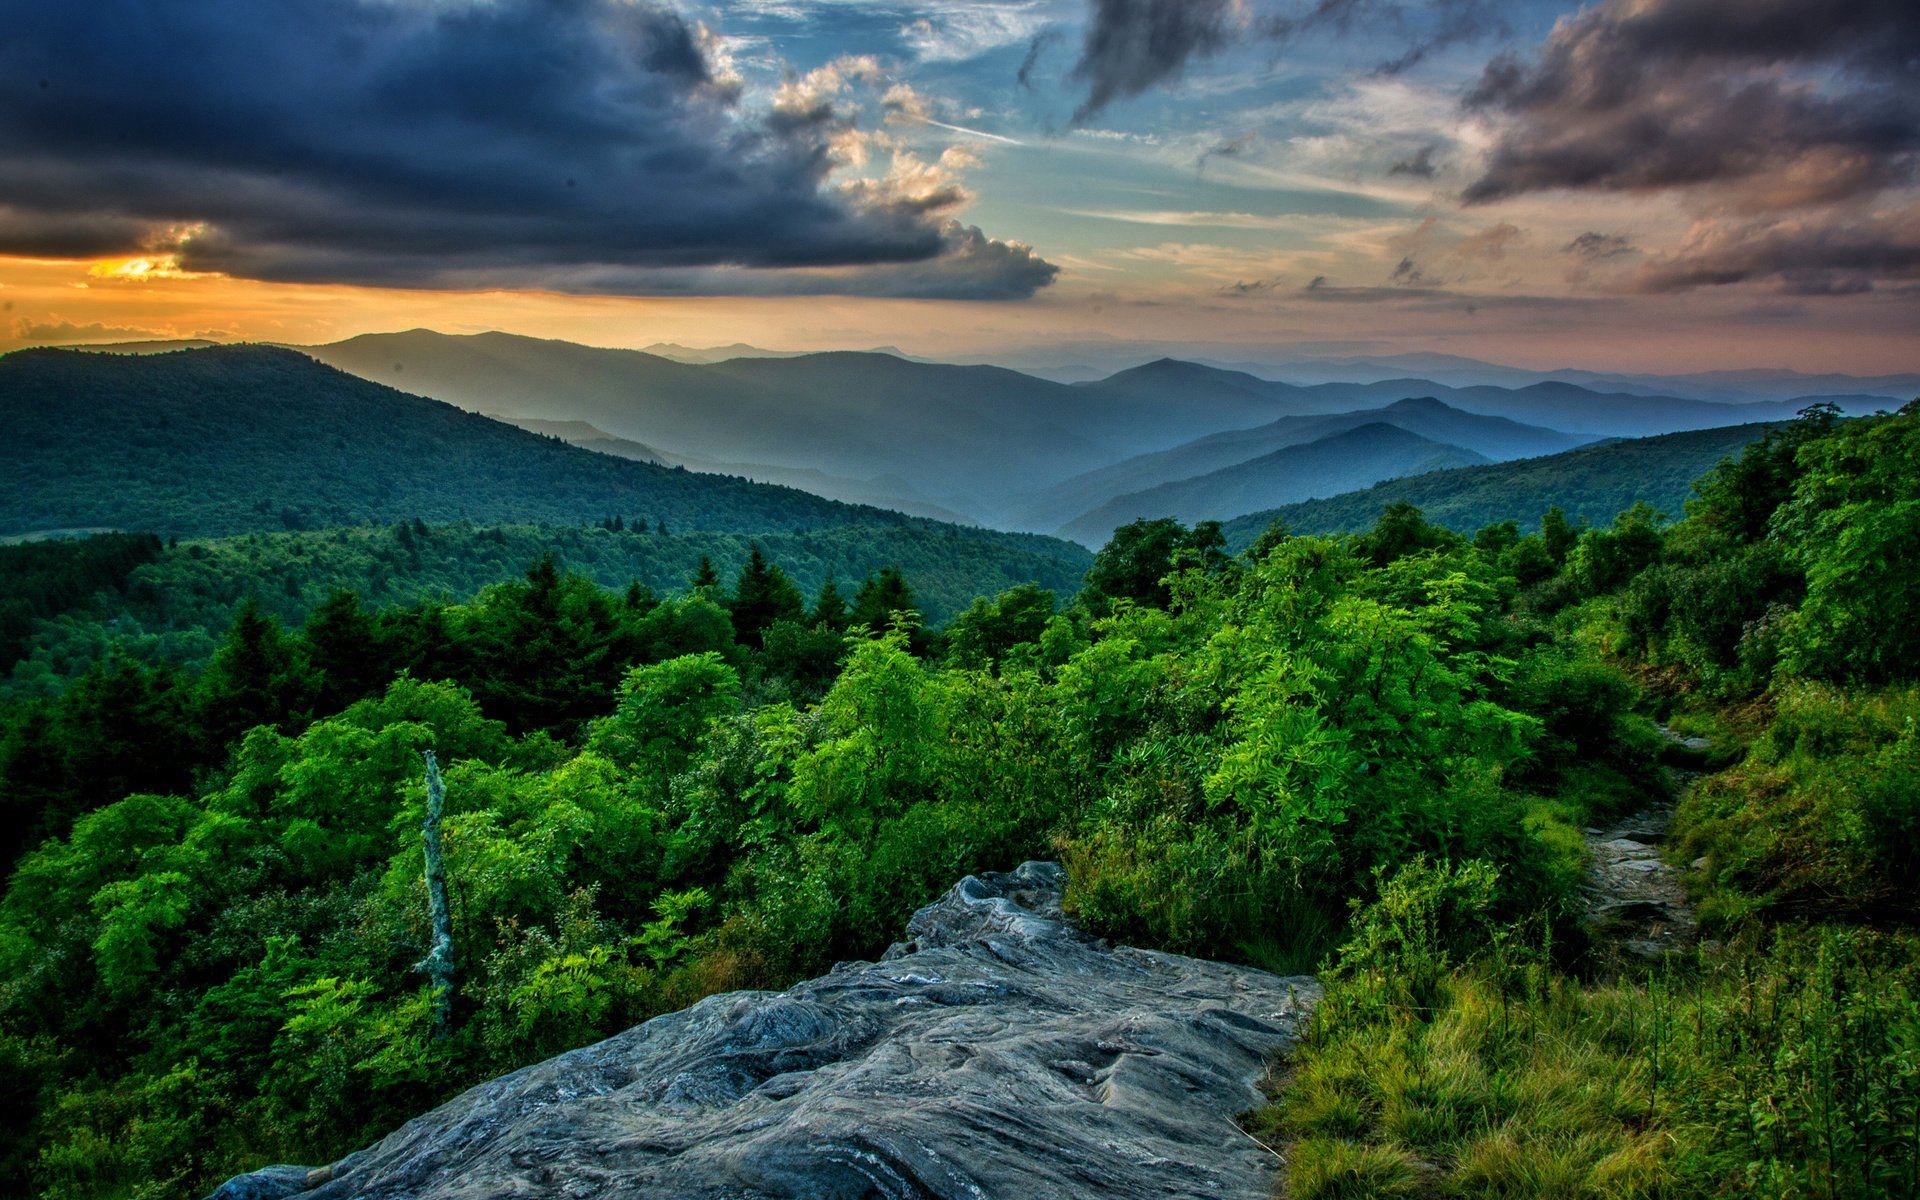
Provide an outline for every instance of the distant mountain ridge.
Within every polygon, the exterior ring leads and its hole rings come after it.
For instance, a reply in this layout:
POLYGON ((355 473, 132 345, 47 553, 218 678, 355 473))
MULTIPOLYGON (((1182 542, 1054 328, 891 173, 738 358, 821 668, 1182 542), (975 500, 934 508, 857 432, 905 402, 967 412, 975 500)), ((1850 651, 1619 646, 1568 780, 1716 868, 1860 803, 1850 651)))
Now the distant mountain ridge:
POLYGON ((637 351, 599 349, 498 333, 453 336, 418 330, 360 337, 306 351, 346 371, 474 410, 533 420, 577 420, 687 462, 746 465, 753 471, 819 472, 779 476, 798 486, 918 511, 941 511, 999 527, 1047 531, 1111 497, 1169 481, 1162 477, 1122 483, 1076 509, 1036 512, 1036 498, 1069 479, 1218 433, 1264 426, 1282 418, 1375 409, 1409 397, 1432 397, 1455 409, 1582 437, 1635 436, 1791 416, 1796 405, 1727 405, 1683 398, 1596 392, 1568 383, 1535 383, 1523 388, 1451 387, 1415 378, 1297 386, 1190 362, 1164 358, 1087 383, 1061 384, 999 367, 930 363, 884 353, 836 352, 691 364, 637 351), (913 494, 889 490, 888 480, 908 480, 913 494))
POLYGON ((260 346, 231 346, 140 357, 29 349, 0 357, 0 418, 9 433, 0 443, 0 536, 76 527, 135 529, 180 536, 217 536, 261 530, 308 529, 417 518, 436 522, 589 524, 618 514, 629 523, 748 535, 839 528, 914 530, 952 542, 950 555, 990 564, 990 577, 1075 579, 1087 558, 1083 549, 1053 539, 945 525, 871 507, 844 504, 798 490, 600 454, 341 372, 294 351, 260 346))
POLYGON ((845 479, 814 470, 721 462, 667 453, 628 439, 619 438, 582 421, 554 421, 489 415, 501 421, 596 452, 710 474, 726 475, 793 488, 847 503, 878 507, 943 522, 966 525, 978 524, 973 519, 939 506, 918 493, 910 482, 893 476, 866 481, 845 479))
POLYGON ((1125 457, 1186 440, 1195 434, 1271 420, 1271 403, 1253 396, 1169 406, 1164 395, 1136 396, 1088 391, 995 367, 921 363, 887 354, 831 352, 776 359, 746 358, 696 366, 634 351, 603 350, 501 334, 453 336, 415 331, 367 336, 306 350, 322 361, 378 382, 419 392, 471 410, 550 420, 578 420, 668 453, 715 461, 807 469, 857 481, 899 475, 933 502, 987 523, 1002 522, 1014 496, 1125 457))
MULTIPOLYGON (((1137 457, 1067 480, 1030 498, 1017 516, 1022 527, 1057 530, 1117 497, 1216 472, 1290 446, 1304 445, 1369 423, 1381 422, 1472 453, 1450 464, 1430 463, 1421 469, 1489 460, 1495 461, 1558 452, 1594 439, 1455 409, 1429 397, 1415 397, 1382 407, 1337 414, 1286 416, 1263 426, 1208 435, 1172 449, 1137 457)), ((1340 491, 1367 485, 1383 477, 1378 471, 1370 476, 1350 478, 1340 491)))
POLYGON ((1302 444, 1290 445, 1219 470, 1117 497, 1061 526, 1059 533, 1091 547, 1106 543, 1115 528, 1137 519, 1172 516, 1188 524, 1207 519, 1225 520, 1241 514, 1306 499, 1340 494, 1366 482, 1488 462, 1485 456, 1457 446, 1435 442, 1396 425, 1375 420, 1302 444))
POLYGON ((1244 548, 1276 519, 1298 534, 1354 533, 1371 527, 1388 504, 1405 500, 1419 506, 1430 521, 1467 534, 1498 520, 1515 519, 1525 528, 1534 527, 1546 509, 1557 504, 1571 517, 1602 525, 1643 499, 1671 518, 1681 516, 1695 480, 1775 427, 1777 422, 1688 431, 1640 439, 1612 440, 1554 455, 1415 475, 1386 481, 1369 488, 1249 513, 1227 522, 1224 529, 1231 549, 1244 548))

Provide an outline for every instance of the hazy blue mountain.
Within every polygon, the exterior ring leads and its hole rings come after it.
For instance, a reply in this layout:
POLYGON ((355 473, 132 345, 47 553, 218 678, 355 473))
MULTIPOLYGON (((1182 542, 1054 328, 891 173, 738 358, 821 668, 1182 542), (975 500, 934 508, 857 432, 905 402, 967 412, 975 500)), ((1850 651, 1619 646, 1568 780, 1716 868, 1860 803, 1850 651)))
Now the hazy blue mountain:
POLYGON ((1793 402, 1732 406, 1682 398, 1597 392, 1568 383, 1452 388, 1415 378, 1296 386, 1189 362, 1158 359, 1093 382, 1068 386, 1003 368, 920 362, 885 353, 839 352, 690 364, 636 351, 602 349, 496 333, 458 336, 418 331, 362 336, 307 352, 354 374, 476 411, 532 420, 585 421, 613 436, 719 470, 741 470, 825 494, 945 513, 1004 528, 1049 529, 1118 493, 1112 490, 1082 506, 1047 508, 1048 520, 1034 520, 1027 498, 1079 475, 1213 434, 1271 424, 1280 418, 1371 410, 1411 397, 1433 397, 1455 409, 1589 437, 1636 436, 1791 416, 1793 402), (885 481, 908 481, 911 495, 885 481))
POLYGON ((815 470, 842 479, 906 478, 931 502, 982 521, 999 521, 1011 496, 1103 464, 1206 432, 1271 418, 1246 399, 1221 412, 1189 405, 1169 408, 1163 396, 1111 397, 993 367, 919 363, 890 355, 844 352, 702 364, 679 363, 653 355, 494 334, 459 337, 416 331, 356 338, 308 352, 347 371, 475 410, 545 420, 584 420, 614 435, 705 461, 815 470))
POLYGON ((1085 562, 1084 551, 1053 539, 964 528, 821 498, 808 492, 598 453, 355 377, 286 349, 240 345, 141 357, 31 349, 0 357, 0 479, 0 536, 74 527, 134 529, 181 536, 216 536, 260 530, 305 529, 403 520, 588 524, 619 514, 629 524, 756 535, 852 528, 919 531, 949 547, 947 556, 981 561, 994 582, 1007 576, 1004 559, 1022 564, 1018 576, 1069 577, 1085 562))
POLYGON ((1306 444, 1289 446, 1213 472, 1117 497, 1059 527, 1059 534, 1093 547, 1104 544, 1116 527, 1143 517, 1173 516, 1187 523, 1209 519, 1221 519, 1314 497, 1340 494, 1382 479, 1480 463, 1487 458, 1472 451, 1433 441, 1391 424, 1375 420, 1306 444))
POLYGON ((1018 511, 1016 523, 1020 528, 1053 529, 1119 496, 1217 471, 1288 446, 1301 445, 1374 422, 1390 424, 1436 442, 1457 446, 1493 462, 1566 450, 1594 439, 1457 410, 1428 397, 1404 399, 1383 407, 1342 414, 1286 417, 1254 428, 1212 434, 1172 449, 1136 457, 1070 479, 1031 496, 1018 511))
MULTIPOLYGON (((1431 397, 1460 410, 1592 437, 1639 437, 1696 428, 1712 428, 1747 422, 1789 419, 1812 399, 1794 399, 1732 404, 1676 396, 1597 391, 1571 383, 1547 381, 1512 387, 1485 385, 1451 387, 1420 376, 1300 385, 1264 380, 1246 372, 1225 370, 1196 363, 1155 364, 1164 378, 1196 393, 1226 392, 1234 395, 1265 396, 1279 413, 1303 414, 1347 412, 1376 407, 1409 397, 1431 397)), ((1885 403, 1876 397, 1845 396, 1836 398, 1850 414, 1870 412, 1885 403)), ((1117 382, 1132 391, 1142 367, 1081 387, 1098 392, 1117 382)))
POLYGON ((505 422, 597 452, 699 472, 732 476, 798 489, 829 499, 870 506, 956 524, 977 524, 971 518, 940 506, 918 492, 909 481, 891 475, 869 480, 845 479, 814 470, 745 463, 727 463, 670 453, 628 439, 618 438, 584 421, 561 421, 500 417, 505 422))
POLYGON ((1439 353, 1411 353, 1398 355, 1253 359, 1195 355, 1195 360, 1227 370, 1302 387, 1333 383, 1374 383, 1415 377, 1451 387, 1493 386, 1514 389, 1541 383, 1569 383, 1592 391, 1653 396, 1661 395, 1731 404, 1804 399, 1824 395, 1847 398, 1849 407, 1871 412, 1875 401, 1895 400, 1896 405, 1920 393, 1920 374, 1861 376, 1834 373, 1813 375, 1782 369, 1731 370, 1670 375, 1628 372, 1608 372, 1571 368, 1534 370, 1439 353))
POLYGON ((1369 529, 1387 504, 1404 500, 1418 505, 1431 521, 1468 534, 1492 522, 1513 518, 1533 527, 1547 508, 1557 504, 1571 517, 1602 525, 1637 501, 1645 500, 1670 517, 1680 517, 1694 480, 1776 426, 1767 424, 1748 424, 1635 439, 1614 440, 1550 456, 1402 477, 1342 495, 1298 502, 1241 516, 1226 524, 1229 545, 1237 550, 1250 543, 1276 518, 1296 533, 1340 533, 1369 529))

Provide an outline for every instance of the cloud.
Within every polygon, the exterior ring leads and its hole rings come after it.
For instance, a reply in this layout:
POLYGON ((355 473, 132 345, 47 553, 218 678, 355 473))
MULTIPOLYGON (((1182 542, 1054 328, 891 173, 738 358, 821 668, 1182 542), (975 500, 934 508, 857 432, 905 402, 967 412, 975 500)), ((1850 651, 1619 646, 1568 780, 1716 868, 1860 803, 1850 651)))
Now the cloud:
POLYGON ((12 321, 13 341, 20 343, 39 345, 143 340, 170 337, 168 333, 144 328, 127 326, 111 326, 96 322, 81 324, 62 319, 38 322, 22 318, 12 321))
POLYGON ((1415 66, 1440 49, 1506 30, 1501 14, 1501 0, 1431 0, 1413 5, 1394 0, 1318 0, 1299 15, 1269 17, 1256 24, 1259 35, 1283 43, 1313 33, 1324 32, 1343 37, 1357 31, 1400 47, 1398 53, 1375 68, 1380 74, 1399 74, 1415 66))
POLYGON ((1702 221, 1676 249, 1648 260, 1634 279, 1634 287, 1643 292, 1678 292, 1701 286, 1759 282, 1772 284, 1779 293, 1808 296, 1855 294, 1870 291, 1883 281, 1920 281, 1920 213, 1910 208, 1898 215, 1839 221, 1816 218, 1801 218, 1732 225, 1717 221, 1702 221))
POLYGON ((1435 144, 1430 143, 1422 146, 1409 158, 1395 162, 1386 173, 1390 176, 1408 176, 1416 178, 1433 179, 1437 172, 1432 159, 1438 148, 1435 144))
POLYGON ((1115 100, 1140 95, 1152 87, 1179 79, 1191 58, 1209 56, 1229 44, 1231 30, 1240 12, 1233 0, 1090 0, 1091 10, 1080 57, 1071 75, 1087 84, 1088 94, 1074 115, 1075 123, 1085 122, 1115 100))
POLYGON ((1563 252, 1589 262, 1594 262, 1621 257, 1635 253, 1635 248, 1629 238, 1621 235, 1606 234, 1596 231, 1586 231, 1575 237, 1562 247, 1563 252))
MULTIPOLYGON (((706 31, 652 0, 495 0, 473 4, 308 0, 237 6, 217 0, 174 0, 159 14, 144 0, 16 0, 0 50, 0 253, 62 258, 167 255, 175 267, 273 281, 413 287, 542 287, 552 280, 707 269, 718 279, 792 268, 855 291, 864 268, 892 280, 911 266, 928 287, 947 277, 971 295, 978 264, 994 257, 951 233, 950 211, 959 196, 840 186, 836 142, 852 125, 834 98, 852 83, 873 84, 878 65, 848 59, 788 82, 767 112, 745 111, 740 84, 706 31)), ((986 241, 1005 263, 1020 259, 1012 245, 986 241)))
POLYGON ((1215 158, 1236 158, 1242 156, 1258 142, 1258 134, 1248 131, 1231 138, 1219 140, 1195 157, 1194 166, 1196 171, 1203 171, 1208 161, 1215 158))
POLYGON ((589 294, 611 292, 639 295, 852 295, 889 298, 1006 301, 1026 299, 1055 280, 1060 268, 1035 254, 1030 246, 989 238, 981 229, 954 221, 942 227, 942 252, 921 261, 847 268, 811 268, 768 270, 729 268, 696 268, 655 270, 595 269, 554 274, 542 283, 547 290, 589 294))
POLYGON ((1715 185, 1725 201, 1751 211, 1772 211, 1866 195, 1911 182, 1920 141, 1920 79, 1911 66, 1920 52, 1920 12, 1907 0, 1605 0, 1559 22, 1533 62, 1505 55, 1491 62, 1468 96, 1469 106, 1504 119, 1484 172, 1462 195, 1467 203, 1483 203, 1549 188, 1636 192, 1715 185))
MULTIPOLYGON (((1395 54, 1375 67, 1380 74, 1398 74, 1418 64, 1439 49, 1505 29, 1499 14, 1504 0, 1315 0, 1302 11, 1250 19, 1242 0, 1091 0, 1082 53, 1071 75, 1087 85, 1087 96, 1074 115, 1076 124, 1085 122, 1116 100, 1137 96, 1156 86, 1177 81, 1191 62, 1220 52, 1241 35, 1283 45, 1314 34, 1342 37, 1357 32, 1394 48, 1395 54)), ((1041 44, 1035 42, 1022 69, 1021 80, 1029 78, 1041 44)))
POLYGON ((1034 36, 1030 41, 1022 61, 1016 73, 1016 81, 1019 86, 1027 90, 1032 90, 1032 76, 1044 51, 1059 40, 1061 36, 1058 31, 1046 31, 1034 36))
POLYGON ((1506 221, 1460 235, 1443 227, 1437 218, 1425 218, 1411 230, 1389 240, 1389 248, 1403 255, 1387 277, 1390 283, 1403 286, 1435 286, 1482 278, 1507 257, 1508 251, 1526 240, 1525 231, 1506 221))
POLYGON ((1587 311, 1616 304, 1612 300, 1519 294, 1490 294, 1458 291, 1438 286, 1337 286, 1325 276, 1317 276, 1305 286, 1289 294, 1294 298, 1320 303, 1347 305, 1389 304, 1398 307, 1429 311, 1464 311, 1470 314, 1483 309, 1525 311, 1561 310, 1587 311))

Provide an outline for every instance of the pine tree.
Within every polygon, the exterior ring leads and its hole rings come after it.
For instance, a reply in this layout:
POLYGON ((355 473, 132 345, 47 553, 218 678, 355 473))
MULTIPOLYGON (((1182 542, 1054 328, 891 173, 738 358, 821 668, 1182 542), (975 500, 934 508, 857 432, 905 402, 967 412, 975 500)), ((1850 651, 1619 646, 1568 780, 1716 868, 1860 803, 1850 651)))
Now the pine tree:
POLYGON ((718 587, 721 581, 709 555, 703 554, 700 558, 695 572, 690 581, 692 589, 699 592, 718 587))
POLYGON ((217 757, 242 733, 258 725, 277 726, 304 721, 317 688, 313 674, 297 653, 296 646, 285 636, 277 620, 263 613, 250 594, 236 613, 227 636, 201 680, 198 710, 204 744, 211 757, 217 757))
POLYGON ((822 586, 815 601, 810 618, 812 625, 823 625, 834 631, 844 630, 848 626, 849 614, 847 603, 837 587, 834 577, 830 573, 822 586))
POLYGON ((394 673, 373 616, 364 608, 355 592, 343 588, 334 590, 310 615, 303 630, 310 663, 320 673, 317 711, 324 715, 336 714, 355 701, 380 693, 394 673))
POLYGON ((881 633, 892 627, 895 612, 907 612, 915 621, 919 616, 916 599, 900 568, 890 564, 864 580, 855 595, 850 620, 850 626, 881 633))
POLYGON ((797 620, 804 614, 805 606, 801 593, 782 569, 770 563, 757 542, 750 544, 750 555, 737 580, 733 595, 727 606, 732 617, 736 636, 744 644, 759 649, 765 629, 780 620, 797 620))

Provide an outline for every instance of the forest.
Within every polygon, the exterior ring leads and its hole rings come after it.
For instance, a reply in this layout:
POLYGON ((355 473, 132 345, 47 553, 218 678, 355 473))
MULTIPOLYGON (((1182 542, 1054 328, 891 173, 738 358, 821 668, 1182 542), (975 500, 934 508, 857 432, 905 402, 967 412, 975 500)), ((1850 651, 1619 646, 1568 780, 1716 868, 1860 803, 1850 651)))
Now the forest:
POLYGON ((1074 589, 1093 555, 1065 542, 1006 534, 998 541, 927 521, 900 526, 848 526, 754 535, 683 530, 613 515, 583 526, 428 524, 417 517, 382 525, 161 542, 151 535, 99 535, 76 542, 34 542, 0 547, 0 690, 53 695, 111 655, 185 668, 203 665, 217 649, 238 604, 247 597, 286 626, 299 625, 343 587, 373 608, 451 601, 520 577, 528 565, 550 553, 561 567, 624 595, 634 585, 659 595, 686 590, 707 563, 730 580, 760 546, 810 597, 832 578, 843 589, 890 565, 911 576, 917 605, 930 623, 944 623, 976 598, 1028 581, 1057 592, 1074 589))
POLYGON ((1288 1196, 1885 1196, 1920 1182, 1920 897, 1907 864, 1920 815, 1920 405, 1854 420, 1814 407, 1700 476, 1677 522, 1642 503, 1588 525, 1558 510, 1509 512, 1466 536, 1397 501, 1353 536, 1299 536, 1275 522, 1236 554, 1217 522, 1140 521, 1118 530, 1078 581, 955 599, 930 558, 829 576, 835 556, 770 536, 723 554, 695 544, 622 581, 590 549, 634 533, 412 524, 177 546, 132 534, 13 549, 0 619, 20 664, 0 702, 0 795, 10 868, 0 926, 0 1190, 53 1197, 193 1198, 229 1174, 271 1162, 329 1162, 470 1085, 727 989, 783 986, 885 948, 911 913, 965 873, 1057 857, 1079 923, 1117 941, 1322 976, 1329 994, 1252 1134, 1288 1151, 1288 1196), (1638 974, 1609 970, 1577 921, 1584 831, 1665 790, 1668 764, 1704 773, 1679 804, 1673 844, 1707 933, 1699 951, 1638 974), (432 939, 423 848, 427 750, 444 769, 454 975, 444 995, 420 969, 432 939), (1709 744, 1675 748, 1661 726, 1709 744))

